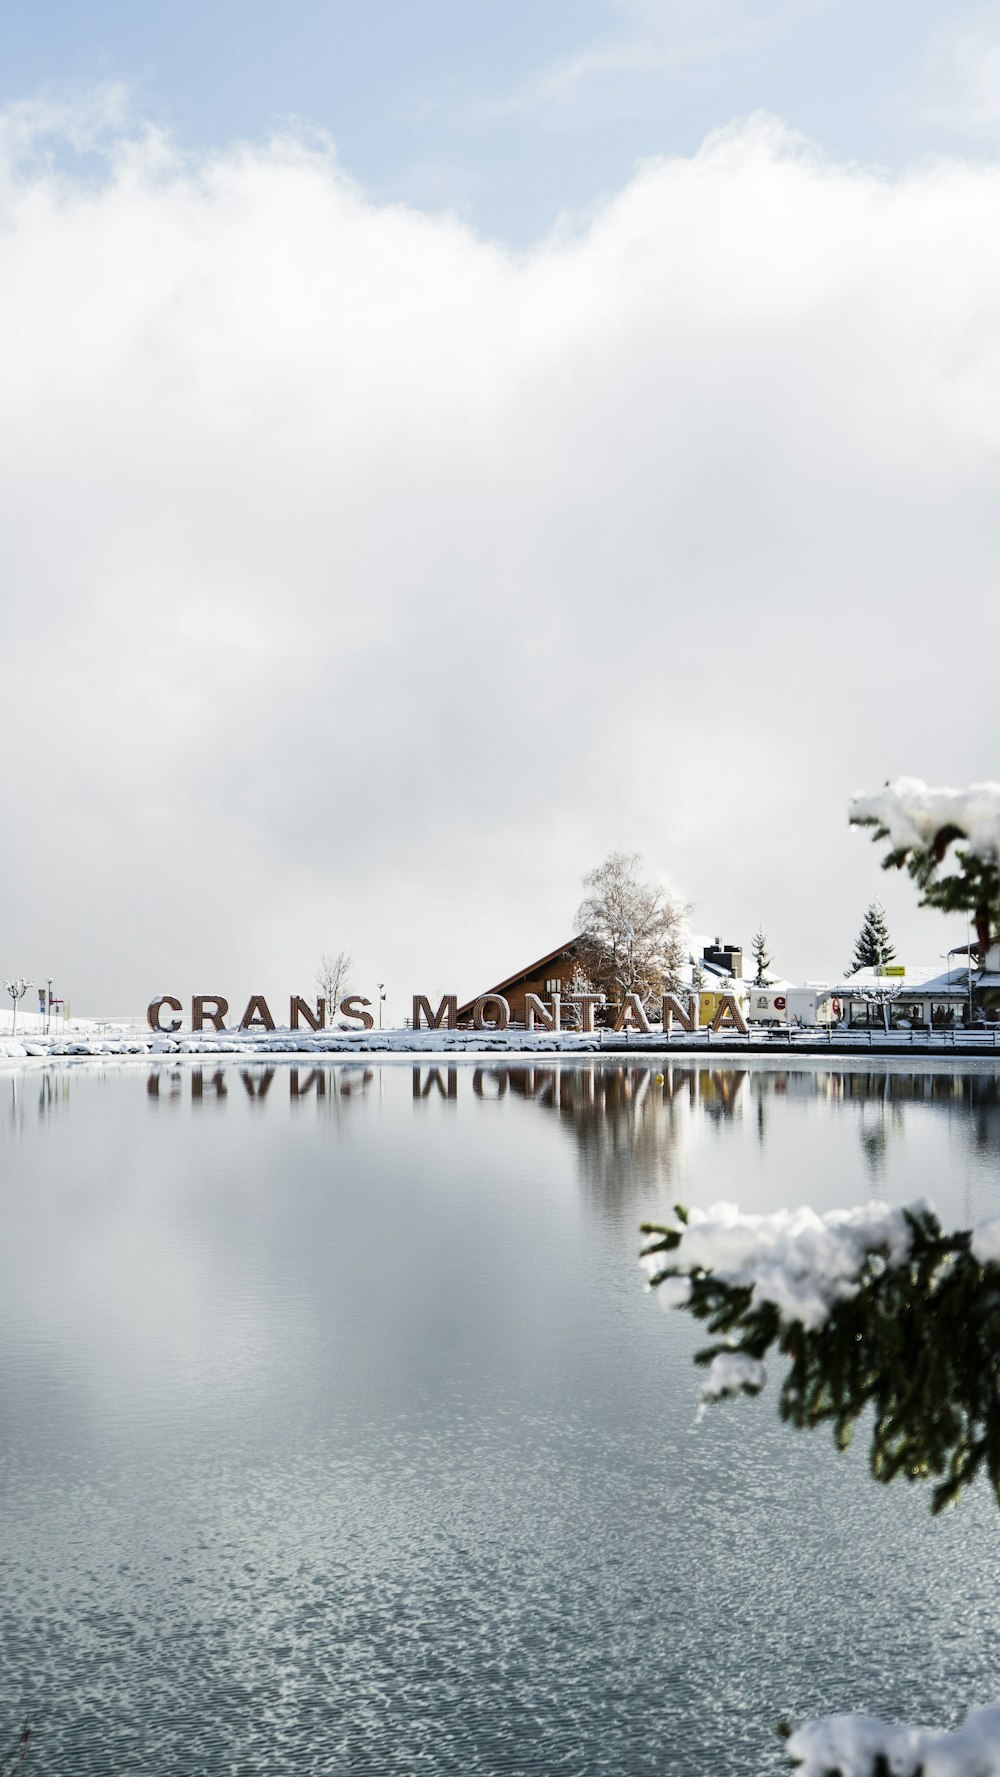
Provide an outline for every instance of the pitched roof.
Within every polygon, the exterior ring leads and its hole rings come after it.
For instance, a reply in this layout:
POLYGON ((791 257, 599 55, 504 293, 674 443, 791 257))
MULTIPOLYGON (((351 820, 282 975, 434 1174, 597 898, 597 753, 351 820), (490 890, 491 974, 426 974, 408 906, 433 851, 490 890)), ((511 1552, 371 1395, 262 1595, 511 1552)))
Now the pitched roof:
MULTIPOLYGON (((493 994, 504 995, 508 989, 515 988, 525 981, 542 973, 547 966, 572 956, 584 942, 585 934, 578 934, 565 943, 552 950, 493 986, 483 990, 483 994, 493 994)), ((471 1011, 476 999, 483 996, 478 995, 458 1008, 459 1016, 471 1011)))

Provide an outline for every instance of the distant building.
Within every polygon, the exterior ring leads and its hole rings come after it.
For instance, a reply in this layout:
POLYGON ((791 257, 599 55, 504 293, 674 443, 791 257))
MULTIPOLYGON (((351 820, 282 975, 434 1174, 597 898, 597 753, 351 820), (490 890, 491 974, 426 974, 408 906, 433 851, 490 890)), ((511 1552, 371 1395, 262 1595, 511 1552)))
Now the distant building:
MULTIPOLYGON (((526 1018, 525 995, 532 992, 545 1002, 551 1000, 553 993, 569 997, 577 971, 581 968, 585 939, 580 934, 494 985, 483 990, 483 994, 502 996, 508 1002, 512 1023, 524 1023, 526 1018)), ((474 999, 458 1007, 458 1023, 465 1024, 471 1020, 475 1003, 474 999)))
POLYGON ((847 1021, 852 1028, 909 1028, 941 1031, 961 1027, 969 1022, 971 1003, 973 1017, 995 1018, 1000 1007, 1000 947, 994 947, 986 957, 987 967, 970 969, 968 962, 930 977, 922 971, 907 971, 903 978, 865 971, 857 973, 833 990, 843 999, 847 1021))
MULTIPOLYGON (((564 944, 492 986, 484 989, 483 994, 502 996, 508 1002, 512 1023, 526 1023, 525 995, 531 993, 548 1003, 556 993, 565 1000, 570 997, 579 971, 587 973, 584 958, 587 940, 580 933, 564 944)), ((723 992, 742 993, 742 947, 724 943, 717 937, 713 945, 700 936, 691 938, 691 960, 680 969, 681 980, 691 988, 695 971, 700 970, 703 990, 717 988, 716 994, 705 992, 702 1023, 710 1022, 723 992)), ((458 1024, 468 1024, 472 1019, 475 1000, 471 999, 458 1008, 458 1024)))
POLYGON ((742 947, 734 944, 723 944, 721 938, 716 937, 714 943, 703 947, 702 960, 705 965, 714 970, 723 972, 738 978, 743 976, 743 956, 742 947))

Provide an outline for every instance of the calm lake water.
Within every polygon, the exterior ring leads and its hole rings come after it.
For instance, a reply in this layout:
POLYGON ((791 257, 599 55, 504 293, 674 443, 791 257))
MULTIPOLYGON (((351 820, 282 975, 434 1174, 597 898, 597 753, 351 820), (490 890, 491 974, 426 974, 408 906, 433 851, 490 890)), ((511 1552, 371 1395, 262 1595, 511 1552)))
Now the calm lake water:
POLYGON ((969 1703, 1000 1698, 1000 1520, 981 1490, 936 1522, 923 1491, 871 1483, 861 1453, 838 1458, 826 1433, 797 1434, 778 1424, 775 1393, 714 1408, 696 1424, 698 1328, 645 1293, 636 1261, 641 1219, 725 1195, 752 1209, 932 1196, 949 1224, 1000 1212, 1000 1074, 994 1069, 707 1066, 592 1061, 579 1065, 108 1066, 6 1072, 0 1077, 2 1586, 0 1735, 32 1720, 39 1777, 121 1773, 478 1773, 725 1777, 783 1769, 774 1720, 847 1708, 947 1722, 969 1703))

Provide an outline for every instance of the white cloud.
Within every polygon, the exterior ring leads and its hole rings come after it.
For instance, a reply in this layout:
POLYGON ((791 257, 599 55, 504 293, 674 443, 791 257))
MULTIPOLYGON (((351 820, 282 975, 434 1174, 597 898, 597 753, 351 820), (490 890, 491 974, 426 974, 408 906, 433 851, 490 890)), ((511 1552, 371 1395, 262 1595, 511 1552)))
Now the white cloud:
POLYGON ((555 111, 586 98, 590 117, 601 90, 610 91, 624 78, 631 89, 636 80, 681 74, 696 67, 729 62, 779 38, 800 21, 830 10, 839 0, 703 0, 694 8, 685 0, 613 0, 616 28, 536 70, 482 108, 488 112, 555 111))
MULTIPOLYGON (((101 180, 9 161, 0 178, 0 619, 7 756, 0 805, 11 848, 0 890, 6 972, 52 973, 77 1004, 123 1012, 153 992, 303 989, 319 951, 347 943, 396 996, 437 986, 471 990, 568 933, 582 872, 614 846, 640 849, 697 901, 695 924, 746 938, 763 918, 783 972, 842 967, 875 880, 875 851, 846 828, 846 796, 905 770, 940 782, 995 777, 1000 415, 1000 171, 951 163, 896 180, 823 161, 767 119, 713 137, 695 157, 647 165, 586 227, 517 256, 451 221, 369 201, 323 148, 285 140, 194 159, 151 137, 119 143, 101 180)), ((911 916, 908 884, 884 888, 898 949, 933 957, 947 935, 937 916, 911 916)))
POLYGON ((919 108, 928 123, 971 139, 995 141, 1000 134, 1000 19, 996 6, 966 8, 931 35, 924 54, 919 108))

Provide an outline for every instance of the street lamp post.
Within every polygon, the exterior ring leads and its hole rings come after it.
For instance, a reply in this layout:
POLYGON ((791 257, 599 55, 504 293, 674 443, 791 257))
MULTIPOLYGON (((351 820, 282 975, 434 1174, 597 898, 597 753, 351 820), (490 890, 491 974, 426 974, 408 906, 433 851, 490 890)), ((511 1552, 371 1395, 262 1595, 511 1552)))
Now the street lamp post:
POLYGON ((384 990, 385 982, 376 982, 378 990, 379 998, 379 1031, 383 1026, 383 1006, 386 996, 384 990))

